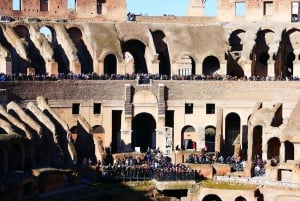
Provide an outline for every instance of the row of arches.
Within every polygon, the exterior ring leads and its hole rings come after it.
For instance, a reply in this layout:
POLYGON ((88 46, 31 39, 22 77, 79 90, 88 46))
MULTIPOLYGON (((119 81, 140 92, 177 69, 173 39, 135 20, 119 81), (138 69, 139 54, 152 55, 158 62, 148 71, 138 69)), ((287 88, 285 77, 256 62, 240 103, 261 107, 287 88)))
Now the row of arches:
MULTIPOLYGON (((40 33, 45 36, 49 44, 46 55, 41 47, 37 47, 37 43, 43 43, 43 41, 36 42, 31 38, 35 38, 27 25, 18 23, 12 28, 20 39, 21 38, 24 42, 24 48, 26 52, 26 55, 20 55, 19 51, 10 41, 6 39, 5 35, 2 29, 0 31, 0 44, 8 50, 12 63, 12 73, 26 73, 28 67, 34 68, 36 74, 46 74, 49 70, 47 67, 47 62, 52 61, 58 63, 58 72, 67 74, 73 71, 71 62, 78 58, 81 68, 80 72, 85 74, 89 73, 96 72, 95 67, 98 61, 93 58, 91 53, 93 50, 89 49, 87 44, 85 43, 82 31, 77 27, 71 27, 66 30, 68 36, 76 47, 71 51, 77 53, 73 59, 66 51, 65 44, 61 44, 60 40, 58 39, 56 29, 51 25, 42 25, 39 30, 40 33)), ((179 62, 181 67, 178 70, 178 72, 172 72, 168 46, 164 40, 166 36, 162 31, 153 31, 151 34, 154 42, 155 50, 158 55, 158 69, 154 70, 149 67, 145 55, 147 47, 143 42, 137 39, 132 39, 120 43, 122 51, 123 58, 119 58, 118 53, 107 53, 103 58, 103 74, 117 74, 121 72, 120 68, 118 65, 123 59, 125 63, 129 63, 129 67, 122 72, 125 73, 152 73, 154 72, 161 75, 166 75, 177 74, 181 76, 194 75, 196 74, 196 60, 191 56, 187 55, 183 55, 179 62)), ((202 70, 205 75, 209 75, 220 69, 220 62, 218 58, 212 55, 209 55, 203 61, 203 68, 202 70)))

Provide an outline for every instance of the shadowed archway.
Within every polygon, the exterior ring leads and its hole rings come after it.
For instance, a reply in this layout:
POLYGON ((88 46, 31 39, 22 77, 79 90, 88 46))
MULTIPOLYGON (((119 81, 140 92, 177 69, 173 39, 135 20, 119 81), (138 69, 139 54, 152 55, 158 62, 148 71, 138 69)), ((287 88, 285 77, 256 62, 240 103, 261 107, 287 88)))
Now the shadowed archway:
POLYGON ((145 152, 149 148, 156 148, 156 136, 155 134, 156 124, 155 120, 151 114, 147 113, 140 113, 133 118, 132 123, 132 146, 133 150, 136 147, 140 147, 141 152, 145 152))

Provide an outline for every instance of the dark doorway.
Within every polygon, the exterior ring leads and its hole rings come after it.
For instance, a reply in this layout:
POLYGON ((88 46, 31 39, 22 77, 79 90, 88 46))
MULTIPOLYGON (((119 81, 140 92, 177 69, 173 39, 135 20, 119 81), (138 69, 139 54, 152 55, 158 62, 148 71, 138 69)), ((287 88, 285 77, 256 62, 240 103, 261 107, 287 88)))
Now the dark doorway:
POLYGON ((206 195, 203 199, 202 201, 222 201, 217 195, 213 194, 208 194, 210 195, 206 195))
POLYGON ((294 144, 288 141, 285 141, 285 161, 290 160, 294 160, 294 144))
POLYGON ((262 152, 262 126, 255 126, 253 129, 253 137, 252 154, 252 159, 254 159, 257 155, 261 156, 262 152))
POLYGON ((118 73, 117 72, 117 63, 116 56, 112 54, 110 54, 106 56, 104 60, 104 74, 110 75, 118 73))
POLYGON ((206 75, 214 75, 212 74, 216 72, 216 71, 220 69, 220 65, 219 61, 216 57, 212 56, 210 56, 206 58, 205 59, 203 62, 203 74, 206 75))
POLYGON ((81 66, 81 73, 87 74, 88 73, 92 73, 93 71, 93 61, 90 53, 87 48, 87 47, 82 38, 82 33, 80 29, 74 27, 67 30, 69 35, 76 47, 78 52, 77 53, 81 66))
POLYGON ((151 115, 147 113, 140 113, 133 118, 132 127, 132 146, 133 150, 136 147, 140 147, 141 152, 143 152, 147 151, 148 147, 151 148, 157 148, 152 145, 157 143, 153 141, 155 140, 155 135, 156 123, 152 115, 151 115))
POLYGON ((121 119, 122 111, 120 110, 113 110, 112 113, 112 144, 111 148, 112 153, 117 153, 115 152, 121 151, 121 136, 120 132, 121 128, 121 119))

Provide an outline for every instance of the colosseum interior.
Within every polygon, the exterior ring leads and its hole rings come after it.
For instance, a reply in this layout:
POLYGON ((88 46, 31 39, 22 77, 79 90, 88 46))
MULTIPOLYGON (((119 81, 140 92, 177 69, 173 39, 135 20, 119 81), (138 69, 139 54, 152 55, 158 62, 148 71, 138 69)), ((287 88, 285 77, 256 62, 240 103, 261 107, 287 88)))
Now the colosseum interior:
POLYGON ((158 16, 128 15, 125 0, 74 0, 76 7, 68 8, 68 1, 56 0, 19 0, 20 8, 13 8, 14 0, 1 0, 0 5, 1 17, 0 30, 0 200, 7 201, 15 199, 19 200, 80 183, 78 175, 94 180, 91 176, 84 175, 84 171, 77 172, 74 167, 87 166, 103 161, 106 154, 139 153, 158 149, 174 163, 184 163, 201 172, 201 177, 219 182, 224 180, 232 182, 256 182, 251 190, 228 190, 192 186, 182 200, 195 201, 223 200, 248 201, 265 201, 300 200, 299 186, 300 182, 300 27, 300 0, 217 0, 216 16, 204 16, 206 0, 190 0, 187 16, 158 16), (188 163, 190 155, 212 153, 243 161, 243 171, 233 171, 229 165, 216 163, 210 164, 188 163), (258 158, 264 162, 264 175, 256 175, 255 162, 258 158), (244 8, 244 13, 237 13, 238 6, 244 8))

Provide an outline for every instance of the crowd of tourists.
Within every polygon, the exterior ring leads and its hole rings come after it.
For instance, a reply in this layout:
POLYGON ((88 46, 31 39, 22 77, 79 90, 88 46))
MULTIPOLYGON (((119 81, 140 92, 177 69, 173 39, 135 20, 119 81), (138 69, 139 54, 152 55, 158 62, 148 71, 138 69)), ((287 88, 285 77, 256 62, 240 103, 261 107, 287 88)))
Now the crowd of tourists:
POLYGON ((246 161, 242 159, 238 156, 234 156, 222 157, 224 156, 217 152, 207 152, 203 153, 199 153, 201 154, 194 153, 190 154, 187 158, 186 162, 188 163, 205 164, 213 164, 217 163, 222 164, 229 164, 231 168, 231 171, 243 171, 246 163, 246 161))
POLYGON ((17 74, 8 74, 0 73, 0 81, 48 81, 71 80, 139 80, 141 84, 144 83, 148 83, 152 80, 198 80, 209 81, 216 80, 223 81, 221 80, 243 81, 299 81, 300 77, 297 76, 285 78, 280 77, 272 78, 274 77, 246 76, 240 77, 228 75, 212 74, 214 75, 173 75, 157 74, 143 73, 121 74, 102 74, 100 75, 96 73, 85 73, 77 74, 72 72, 67 74, 63 73, 59 73, 55 75, 43 74, 25 74, 21 73, 17 74))
POLYGON ((148 180, 155 179, 159 181, 165 181, 188 180, 200 180, 200 173, 192 169, 188 166, 184 164, 173 164, 170 157, 164 155, 159 151, 148 151, 142 159, 138 156, 129 155, 122 158, 114 158, 113 163, 103 164, 98 164, 97 169, 100 171, 102 180, 148 180))

